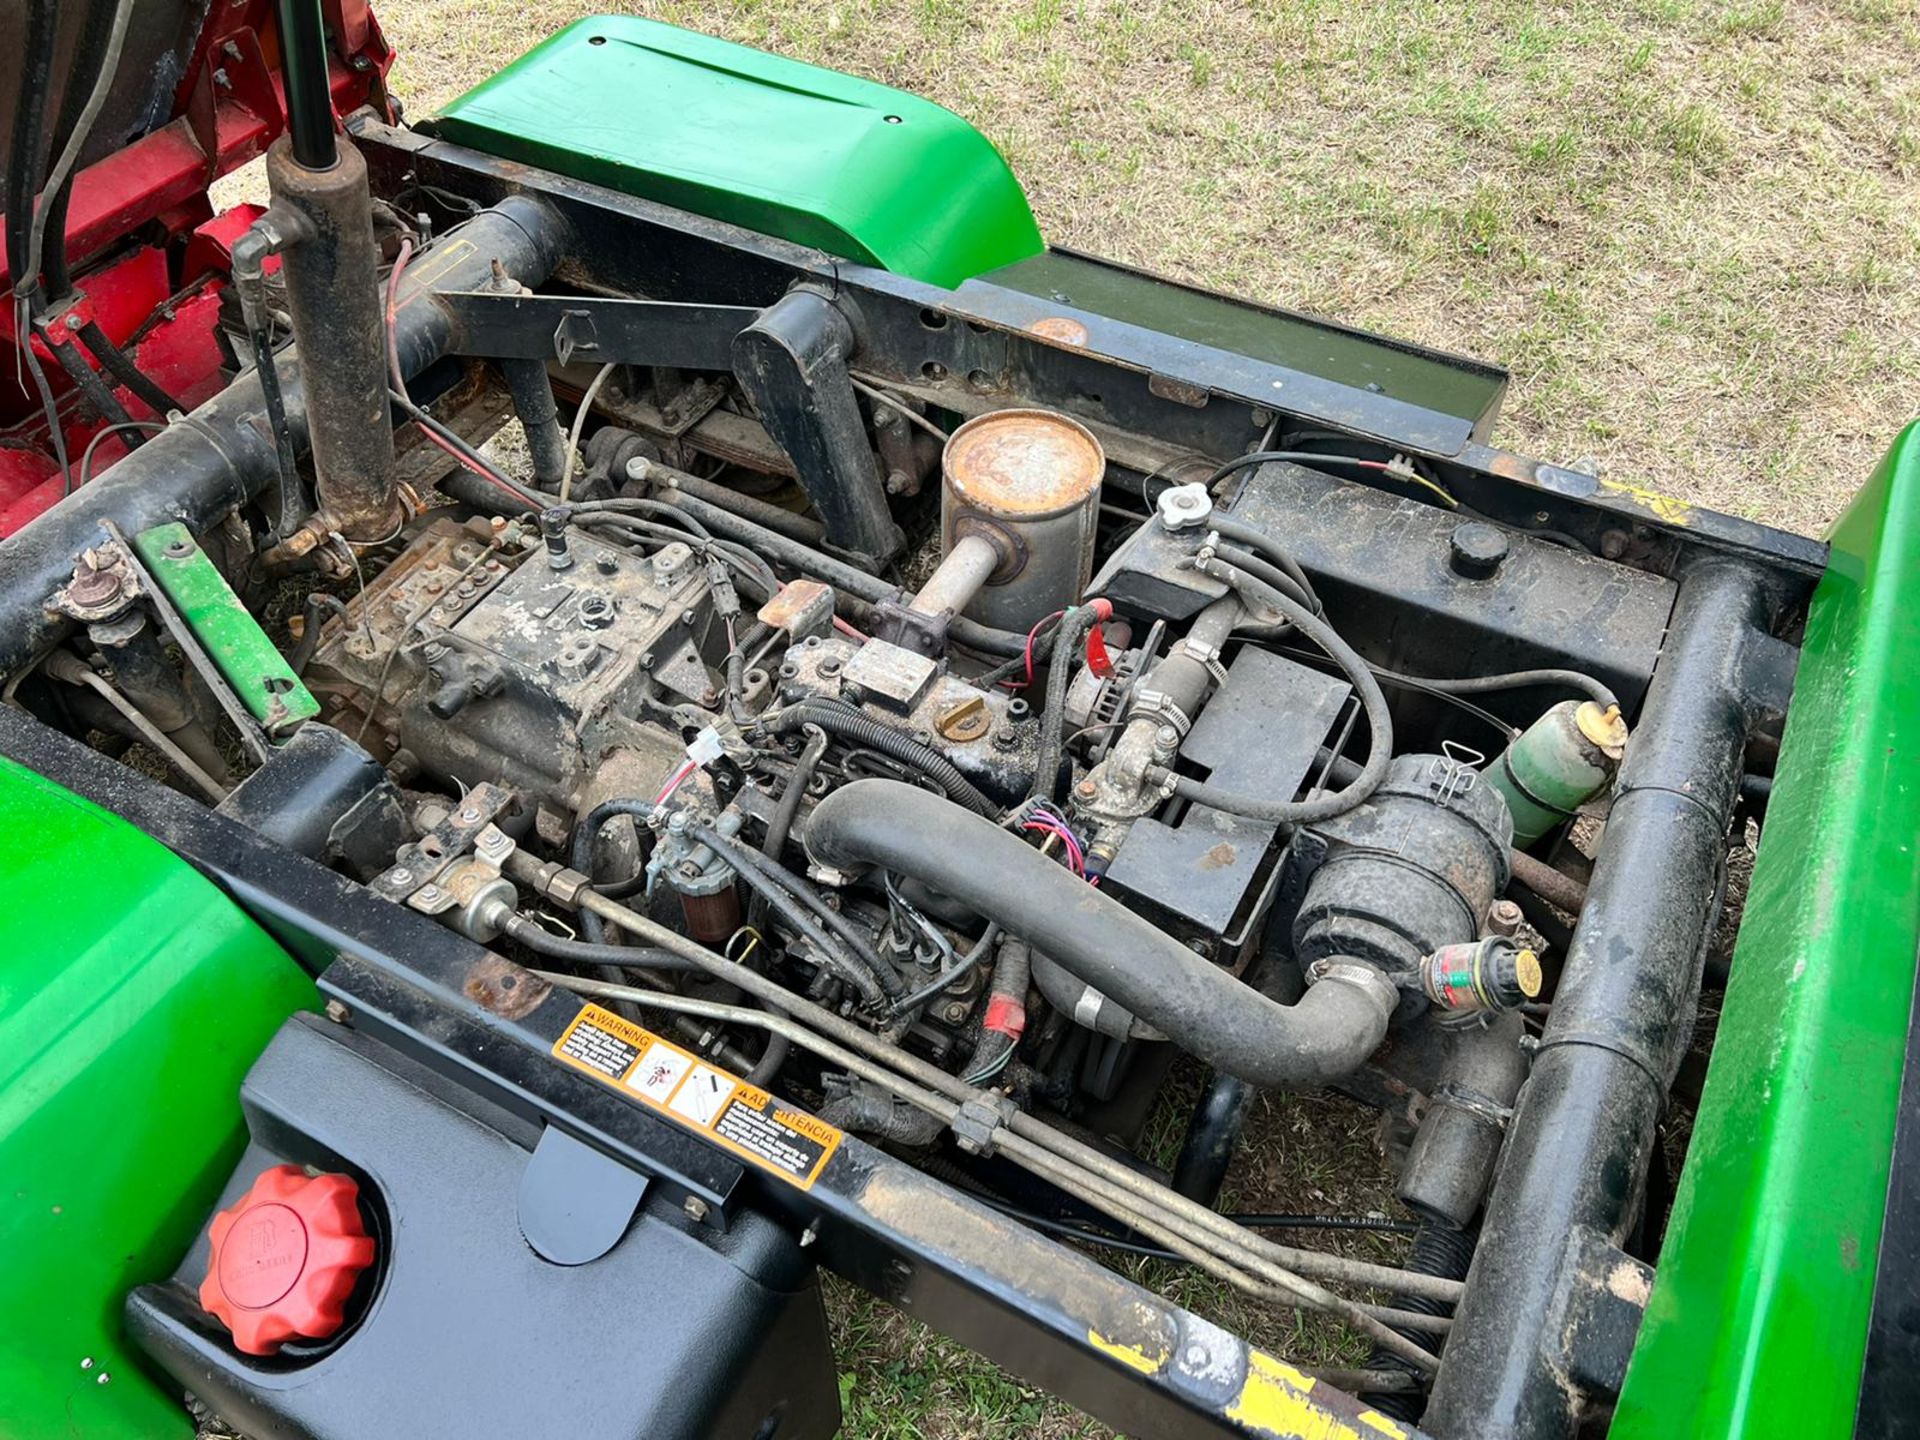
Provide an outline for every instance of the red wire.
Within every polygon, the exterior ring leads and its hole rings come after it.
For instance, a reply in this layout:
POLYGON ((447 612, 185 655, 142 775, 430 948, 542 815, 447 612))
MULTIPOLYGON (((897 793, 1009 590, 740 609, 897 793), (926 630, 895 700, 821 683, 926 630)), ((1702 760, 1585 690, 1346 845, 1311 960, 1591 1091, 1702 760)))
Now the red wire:
POLYGON ((1063 618, 1067 611, 1061 610, 1044 617, 1036 623, 1028 633, 1023 649, 1025 673, 1024 678, 1017 682, 1009 680, 1000 682, 1007 688, 1017 690, 1025 688, 1034 682, 1034 660, 1033 651, 1040 629, 1049 623, 1063 618))
MULTIPOLYGON (((391 267, 387 285, 385 310, 386 344, 391 384, 403 397, 407 392, 399 361, 397 346, 397 301, 399 285, 413 251, 412 239, 403 238, 391 267)), ((476 475, 530 509, 538 508, 532 499, 516 488, 503 485, 500 478, 478 465, 429 427, 416 421, 417 428, 422 436, 453 459, 463 468, 476 475)))
POLYGON ((863 642, 867 641, 870 637, 853 625, 835 614, 832 618, 833 627, 837 630, 853 639, 863 642))

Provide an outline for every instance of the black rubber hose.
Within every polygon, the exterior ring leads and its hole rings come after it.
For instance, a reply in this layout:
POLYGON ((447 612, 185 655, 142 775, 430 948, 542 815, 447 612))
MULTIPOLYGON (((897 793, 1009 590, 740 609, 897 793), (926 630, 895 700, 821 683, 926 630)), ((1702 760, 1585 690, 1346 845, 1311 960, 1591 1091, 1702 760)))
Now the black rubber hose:
POLYGON ((1148 780, 1169 783, 1176 794, 1196 803, 1272 824, 1300 824, 1333 818, 1362 804, 1385 778, 1392 759, 1392 725, 1384 694, 1369 665, 1327 624, 1303 606, 1240 571, 1220 565, 1224 578, 1250 602, 1276 610, 1293 622, 1299 633, 1323 649, 1347 676, 1360 700, 1369 728, 1369 755, 1355 778, 1334 794, 1300 801, 1273 801, 1233 792, 1159 768, 1148 770, 1148 780))
MULTIPOLYGON (((92 89, 97 85, 113 27, 115 0, 95 0, 86 16, 72 61, 50 147, 56 153, 63 152, 88 105, 92 89)), ((54 192, 43 196, 40 204, 43 247, 40 267, 47 280, 46 295, 63 300, 72 288, 66 253, 65 230, 73 179, 70 173, 54 192)), ((28 225, 31 233, 32 219, 29 206, 28 225)), ((164 409, 155 413, 164 418, 164 409)))
POLYGON ((1377 672, 1381 677, 1448 694, 1459 695, 1518 689, 1535 686, 1563 687, 1582 692, 1603 706, 1618 707, 1618 698, 1602 681, 1581 672, 1566 669, 1544 668, 1490 675, 1459 678, 1433 678, 1422 676, 1409 676, 1383 670, 1377 672))
MULTIPOLYGON (((592 880, 592 846, 600 830, 607 822, 619 816, 649 817, 655 808, 652 802, 627 798, 615 798, 596 805, 575 829, 571 839, 567 863, 570 868, 592 880)), ((605 939, 604 922, 590 910, 582 909, 578 912, 582 930, 591 942, 600 943, 605 939)))
POLYGON ((1056 627, 1034 772, 1028 799, 1052 799, 1057 786, 1064 745, 1066 697, 1081 646, 1092 629, 1112 614, 1111 605, 1103 600, 1071 608, 1056 627))
POLYGON ((74 342, 56 343, 50 334, 44 334, 47 345, 75 385, 108 425, 118 428, 124 427, 128 449, 136 449, 146 442, 135 427, 135 422, 104 379, 96 372, 74 342))
POLYGON ((811 812, 806 844, 816 862, 845 869, 879 866, 930 885, 1003 926, 1215 1068, 1259 1086, 1321 1085, 1353 1071, 1378 1047, 1397 998, 1391 984, 1356 962, 1350 972, 1322 979, 1295 1006, 1281 1006, 1212 964, 1003 828, 921 788, 893 781, 865 778, 828 795, 811 812))
MULTIPOLYGON (((768 820, 761 851, 769 858, 778 861, 783 853, 806 792, 830 742, 827 733, 816 725, 802 726, 805 743, 791 770, 787 784, 768 820)), ((756 928, 764 917, 765 907, 756 890, 749 906, 748 923, 756 928)))
POLYGON ((776 734, 811 724, 833 735, 889 756, 923 773, 955 801, 979 815, 996 821, 1002 811, 958 771, 946 758, 907 735, 876 722, 854 710, 830 702, 806 701, 769 716, 769 725, 776 734))
MULTIPOLYGON (((1415 1273, 1455 1280, 1465 1280, 1476 1244, 1474 1233, 1431 1222, 1421 1224, 1404 1267, 1415 1273)), ((1365 1394, 1359 1398, 1385 1415, 1408 1422, 1418 1422, 1427 1398, 1423 1391, 1399 1392, 1365 1394)), ((1395 1295, 1387 1302, 1396 1308, 1433 1316, 1451 1316, 1453 1305, 1413 1296, 1395 1295)), ((1400 1371, 1417 1374, 1401 1357, 1376 1345, 1364 1368, 1400 1371)), ((1394 1327, 1396 1332, 1419 1343, 1429 1338, 1424 1332, 1394 1327)))
POLYGON ((81 341, 115 378, 163 420, 172 411, 184 412, 185 408, 139 368, 128 355, 112 342, 96 321, 89 320, 77 330, 81 341))
POLYGON ((641 969, 662 972, 696 972, 701 969, 691 961, 664 949, 593 943, 571 940, 552 934, 530 918, 516 914, 506 918, 502 925, 502 932, 528 949, 545 956, 593 965, 602 970, 641 969))
POLYGON ((1290 578, 1303 596, 1303 602, 1318 616, 1324 614, 1324 608, 1310 581, 1296 561, 1265 531, 1217 512, 1209 517, 1205 527, 1225 540, 1245 547, 1266 558, 1290 578))
POLYGON ((21 275, 43 162, 42 154, 57 34, 58 0, 32 0, 28 8, 18 92, 11 131, 12 147, 6 163, 4 194, 5 218, 5 251, 15 295, 32 296, 36 290, 38 277, 21 275))
POLYGON ((783 889, 815 916, 817 921, 840 940, 850 953, 872 974, 890 1000, 905 994, 905 981, 846 916, 829 905, 807 882, 778 862, 709 826, 695 825, 691 832, 733 868, 750 885, 756 885, 756 879, 767 886, 783 889))
POLYGON ((1297 582, 1280 567, 1258 553, 1223 542, 1214 549, 1219 559, 1253 576, 1277 591, 1307 606, 1317 614, 1322 613, 1316 600, 1300 587, 1297 582))

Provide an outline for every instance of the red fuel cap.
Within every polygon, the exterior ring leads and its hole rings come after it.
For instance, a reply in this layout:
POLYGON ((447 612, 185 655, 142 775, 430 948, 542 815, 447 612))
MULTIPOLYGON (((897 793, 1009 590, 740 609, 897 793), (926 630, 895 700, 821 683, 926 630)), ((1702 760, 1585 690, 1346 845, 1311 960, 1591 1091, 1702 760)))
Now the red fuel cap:
POLYGON ((360 1273, 373 1263, 376 1251, 360 1217, 357 1183, 347 1174, 314 1173, 287 1163, 266 1170, 235 1206, 217 1213, 211 1225, 209 1271, 199 1290, 200 1304, 226 1326, 240 1352, 269 1356, 290 1338, 325 1339, 344 1324, 344 1306, 360 1273))

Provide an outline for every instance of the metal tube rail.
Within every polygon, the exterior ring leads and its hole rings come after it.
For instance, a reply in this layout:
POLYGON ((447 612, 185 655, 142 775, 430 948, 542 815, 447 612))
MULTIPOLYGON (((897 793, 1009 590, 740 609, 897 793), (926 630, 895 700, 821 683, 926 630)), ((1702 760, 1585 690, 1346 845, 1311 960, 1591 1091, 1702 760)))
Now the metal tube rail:
POLYGON ((1547 1026, 1518 1106, 1448 1350, 1423 1423, 1446 1439, 1571 1436, 1582 1404, 1578 1388, 1568 1380, 1555 1306, 1578 1232, 1618 1242, 1630 1225, 1662 1104, 1690 1032, 1700 979, 1702 934, 1758 703, 1744 673, 1767 634, 1768 581, 1738 562, 1708 562, 1684 578, 1663 652, 1621 774, 1602 849, 1547 1026))

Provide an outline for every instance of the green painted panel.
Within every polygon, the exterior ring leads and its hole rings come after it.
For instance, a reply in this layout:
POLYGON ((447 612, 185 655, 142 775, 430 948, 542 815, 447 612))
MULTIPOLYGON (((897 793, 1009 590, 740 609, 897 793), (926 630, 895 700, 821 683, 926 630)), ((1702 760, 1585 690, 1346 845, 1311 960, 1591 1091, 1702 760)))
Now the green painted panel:
POLYGON ((1920 467, 1920 423, 1908 428, 1834 530, 1830 566, 1813 599, 1794 699, 1707 1083, 1650 1302, 1611 1434, 1614 1440, 1792 1435, 1812 1440, 1851 1435, 1866 1341, 1920 937, 1920 467))
POLYGON ((243 1147, 239 1083, 276 1028, 293 1010, 317 1001, 314 986, 276 944, 198 872, 133 827, 25 769, 0 761, 0 969, 0 1255, 0 1435, 149 1440, 194 1434, 173 1387, 149 1377, 122 1336, 121 1303, 132 1285, 169 1274, 190 1242, 243 1147))
POLYGON ((187 529, 177 522, 143 531, 132 541, 143 564, 243 703, 269 736, 283 737, 319 713, 319 705, 187 529))
POLYGON ((1058 248, 981 277, 999 286, 1190 341, 1378 393, 1467 421, 1475 438, 1489 440, 1508 382, 1507 372, 1491 364, 1352 329, 1335 322, 1189 286, 1107 260, 1058 248))
POLYGON ((1043 244, 1022 190, 999 154, 972 126, 938 105, 888 87, 642 18, 608 15, 577 21, 452 103, 422 128, 461 144, 951 288, 963 280, 1039 252, 1043 244))

